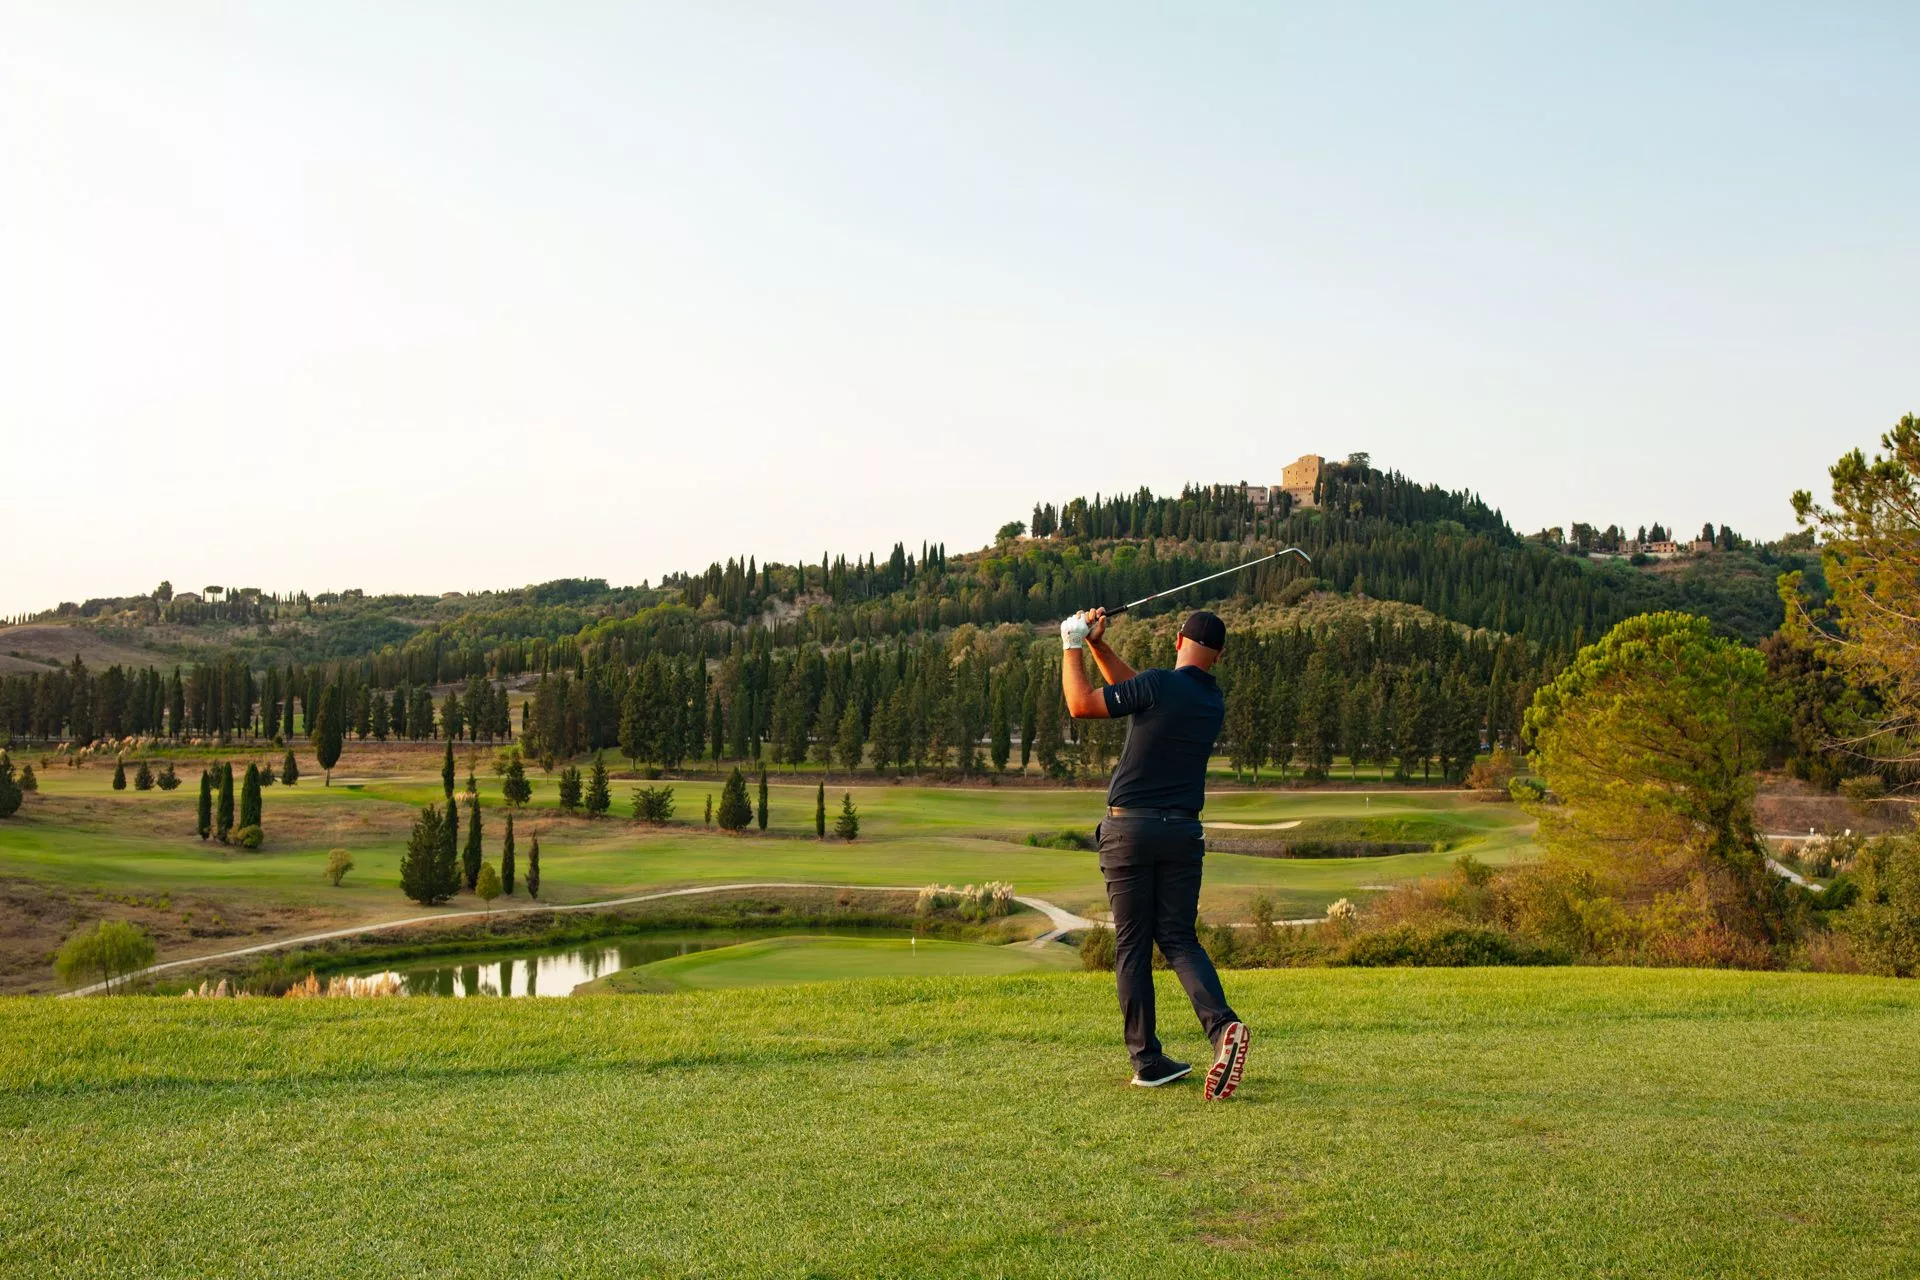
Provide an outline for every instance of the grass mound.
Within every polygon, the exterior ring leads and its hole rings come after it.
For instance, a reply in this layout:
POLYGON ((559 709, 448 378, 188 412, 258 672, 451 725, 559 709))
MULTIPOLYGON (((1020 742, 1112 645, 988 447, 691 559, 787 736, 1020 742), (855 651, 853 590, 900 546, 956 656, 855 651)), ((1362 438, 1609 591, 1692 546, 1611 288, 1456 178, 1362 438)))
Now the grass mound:
MULTIPOLYGON (((1229 993, 1255 1030, 1253 1065, 1239 1099, 1212 1107, 1191 1087, 1129 1089, 1109 977, 1072 974, 890 981, 688 993, 647 1000, 0 1001, 0 1273, 27 1275, 1050 1275, 1190 1275, 1900 1275, 1920 1268, 1920 986, 1885 980, 1733 972, 1349 969, 1228 974, 1229 993)), ((1196 1058, 1205 1050, 1169 975, 1160 993, 1169 1052, 1196 1058)))

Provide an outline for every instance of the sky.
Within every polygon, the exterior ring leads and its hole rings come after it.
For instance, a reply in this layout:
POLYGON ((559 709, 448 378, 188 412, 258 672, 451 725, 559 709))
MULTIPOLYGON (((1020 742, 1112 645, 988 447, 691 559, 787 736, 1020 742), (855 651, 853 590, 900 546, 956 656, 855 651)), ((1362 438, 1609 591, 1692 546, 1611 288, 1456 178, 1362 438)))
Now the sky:
POLYGON ((738 555, 789 562, 935 541, 970 550, 1041 500, 1205 482, 1271 483, 1296 455, 1370 452, 1375 465, 1484 496, 1523 532, 1576 520, 1697 528, 1706 519, 1766 538, 1793 528, 1788 496, 1920 405, 1920 142, 1911 66, 1920 5, 1884 4, 853 3, 173 4, 0 0, 0 615, 156 586, 441 592, 581 576, 628 584, 738 555))

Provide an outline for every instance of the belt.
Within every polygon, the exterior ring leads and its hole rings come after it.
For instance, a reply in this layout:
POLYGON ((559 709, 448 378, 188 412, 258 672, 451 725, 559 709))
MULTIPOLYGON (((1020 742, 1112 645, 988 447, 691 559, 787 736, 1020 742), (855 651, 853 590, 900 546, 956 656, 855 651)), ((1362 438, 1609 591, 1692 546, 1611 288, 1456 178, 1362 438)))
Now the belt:
POLYGON ((1153 818, 1165 821, 1199 821, 1199 811, 1179 809, 1166 809, 1128 808, 1109 806, 1106 812, 1109 817, 1153 818))

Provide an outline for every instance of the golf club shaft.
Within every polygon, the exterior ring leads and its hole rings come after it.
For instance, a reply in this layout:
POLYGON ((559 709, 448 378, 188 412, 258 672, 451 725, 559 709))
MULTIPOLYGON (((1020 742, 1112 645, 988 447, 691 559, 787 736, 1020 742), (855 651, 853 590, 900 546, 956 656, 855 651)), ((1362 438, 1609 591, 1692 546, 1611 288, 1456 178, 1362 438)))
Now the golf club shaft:
POLYGON ((1233 567, 1150 595, 1141 599, 1106 610, 1106 616, 1113 617, 1156 599, 1177 593, 1213 580, 1234 574, 1290 553, 1298 555, 1311 565, 1311 558, 1303 551, 1296 547, 1288 547, 1233 567))

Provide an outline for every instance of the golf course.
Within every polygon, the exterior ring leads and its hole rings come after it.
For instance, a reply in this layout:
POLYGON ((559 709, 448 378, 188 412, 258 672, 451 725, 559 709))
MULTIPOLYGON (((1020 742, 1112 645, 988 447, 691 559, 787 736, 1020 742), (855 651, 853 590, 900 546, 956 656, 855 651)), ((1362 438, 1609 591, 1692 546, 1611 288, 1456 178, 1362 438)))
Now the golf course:
MULTIPOLYGON (((156 938, 161 963, 321 932, 480 909, 470 894, 424 911, 399 891, 399 863, 410 825, 422 806, 442 799, 439 752, 349 745, 329 787, 304 763, 301 782, 264 791, 265 842, 256 852, 196 837, 192 790, 113 790, 110 763, 50 767, 0 841, 0 876, 17 906, 5 970, 6 991, 57 991, 42 930, 52 900, 126 915, 156 938), (321 874, 330 849, 347 849, 354 867, 336 887, 321 874)), ((815 838, 816 778, 782 779, 770 777, 767 828, 727 834, 702 822, 705 799, 720 790, 720 778, 696 773, 660 781, 675 791, 675 814, 665 825, 632 821, 630 795, 644 780, 615 778, 613 811, 597 819, 559 809, 553 782, 534 774, 532 800, 513 815, 522 859, 533 835, 540 839, 542 879, 537 901, 521 890, 496 902, 498 911, 589 904, 659 891, 752 882, 889 887, 1002 881, 1071 912, 1100 913, 1106 902, 1090 837, 1104 804, 1098 788, 1021 785, 944 786, 865 778, 829 783, 829 797, 851 796, 861 821, 857 841, 815 838)), ((1246 922, 1255 898, 1266 898, 1279 919, 1316 918, 1336 899, 1364 900, 1385 886, 1443 872, 1463 853, 1497 866, 1532 857, 1531 822, 1516 806, 1450 790, 1358 785, 1345 789, 1233 788, 1227 773, 1208 802, 1207 820, 1221 824, 1209 837, 1241 849, 1288 839, 1362 849, 1414 849, 1371 856, 1274 856, 1218 850, 1209 856, 1202 916, 1214 923, 1246 922)), ((458 775, 474 772, 489 858, 497 858, 507 813, 490 754, 461 749, 458 775)), ((221 752, 167 751, 186 774, 221 752)))
MULTIPOLYGON (((1153 1091, 1127 1088, 1108 976, 1062 973, 853 982, 553 1001, 5 1000, 0 1048, 0 1273, 25 1276, 1019 1275, 1905 1276, 1920 1266, 1920 996, 1909 982, 1807 975, 1635 970, 1319 970, 1228 974, 1235 1001, 1255 1031, 1253 1066, 1232 1105, 1203 1105, 1196 1084, 1153 1091)), ((1168 1051, 1191 1058, 1205 1050, 1168 975, 1161 980, 1168 1051)))

